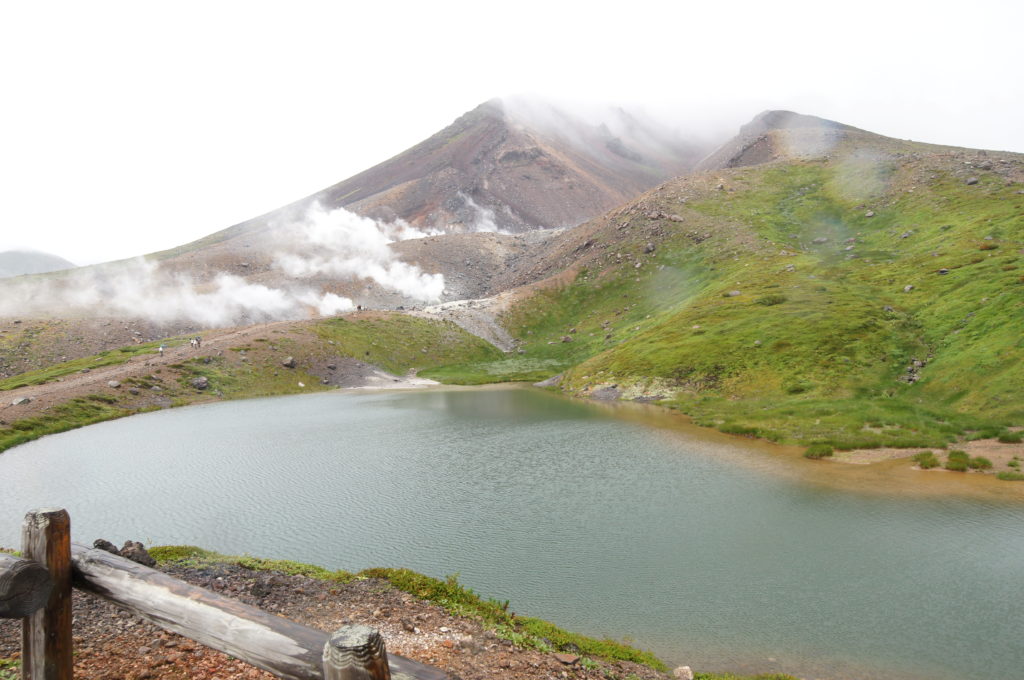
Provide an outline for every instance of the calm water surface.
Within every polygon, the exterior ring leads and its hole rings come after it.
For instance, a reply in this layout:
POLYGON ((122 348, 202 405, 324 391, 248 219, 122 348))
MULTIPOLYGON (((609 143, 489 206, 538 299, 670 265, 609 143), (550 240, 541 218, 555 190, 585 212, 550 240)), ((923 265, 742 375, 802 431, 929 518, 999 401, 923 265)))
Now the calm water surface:
POLYGON ((600 407, 530 390, 512 388, 391 393, 331 393, 215 404, 148 414, 45 438, 0 455, 0 545, 17 545, 24 511, 52 504, 70 509, 76 541, 139 539, 149 544, 195 544, 226 552, 292 559, 354 570, 372 566, 407 566, 439 577, 455 573, 477 592, 512 602, 512 608, 591 635, 630 639, 668 660, 708 670, 785 671, 807 678, 873 678, 1011 680, 1024 678, 1024 503, 992 499, 862 492, 831 488, 789 473, 771 455, 729 440, 650 426, 600 407))

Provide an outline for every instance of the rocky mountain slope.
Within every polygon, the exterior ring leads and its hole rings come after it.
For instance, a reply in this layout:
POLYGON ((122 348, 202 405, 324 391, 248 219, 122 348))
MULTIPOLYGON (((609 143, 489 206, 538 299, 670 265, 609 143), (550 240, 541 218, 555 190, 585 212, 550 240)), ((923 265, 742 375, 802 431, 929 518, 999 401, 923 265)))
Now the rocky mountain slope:
POLYGON ((420 144, 370 169, 276 211, 230 228, 214 238, 254 232, 292 218, 316 202, 328 209, 340 207, 383 221, 403 220, 418 228, 446 232, 511 231, 573 226, 598 215, 666 179, 688 171, 708 151, 700 142, 690 141, 673 131, 620 109, 609 110, 598 123, 589 122, 547 103, 494 99, 478 106, 420 144))
POLYGON ((674 179, 620 208, 555 238, 522 282, 533 291, 502 317, 524 352, 508 362, 508 377, 534 378, 564 370, 562 389, 601 398, 665 399, 711 426, 793 442, 822 441, 843 449, 865 446, 943 446, 964 433, 981 434, 1024 423, 1024 348, 1015 329, 1024 312, 1024 156, 902 142, 830 122, 780 112, 761 115, 718 155, 717 168, 674 179), (755 165, 745 153, 751 139, 771 142, 771 159, 755 165), (793 139, 814 138, 815 144, 791 144, 793 139))
MULTIPOLYGON (((1012 436, 1012 427, 1024 424, 1024 351, 1018 330, 1024 307, 1024 155, 926 145, 887 138, 845 125, 787 112, 766 112, 704 161, 708 170, 674 178, 614 210, 569 230, 509 234, 475 233, 438 235, 393 242, 388 251, 428 272, 445 273, 444 301, 486 297, 484 301, 433 308, 427 313, 498 341, 507 354, 434 363, 430 378, 461 383, 543 379, 561 373, 561 389, 588 397, 662 400, 719 429, 803 444, 817 442, 844 449, 867 447, 944 447, 963 438, 1012 436)), ((229 270, 250 283, 270 285, 281 282, 272 240, 250 233, 163 255, 169 270, 198 277, 229 270)), ((371 282, 319 272, 304 282, 349 295, 362 305, 409 308, 409 299, 371 282)), ((20 353, 33 346, 27 324, 4 326, 6 344, 20 353)), ((37 337, 70 337, 68 330, 37 332, 37 337)), ((50 357, 66 353, 50 351, 27 356, 50 357)), ((35 366, 24 357, 16 366, 35 366)))

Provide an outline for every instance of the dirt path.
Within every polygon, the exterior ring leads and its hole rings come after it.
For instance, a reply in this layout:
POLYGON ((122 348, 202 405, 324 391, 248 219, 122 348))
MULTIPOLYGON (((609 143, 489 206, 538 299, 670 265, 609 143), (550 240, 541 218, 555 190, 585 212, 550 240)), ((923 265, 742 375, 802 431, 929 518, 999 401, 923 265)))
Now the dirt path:
POLYGON ((123 383, 129 378, 147 375, 172 364, 180 363, 191 358, 218 354, 235 345, 241 340, 255 333, 265 333, 275 328, 294 325, 294 322, 275 322, 253 326, 204 331, 201 349, 194 349, 186 342, 174 347, 167 347, 162 355, 158 352, 132 357, 125 363, 97 368, 64 376, 47 383, 0 392, 3 400, 0 404, 0 421, 11 422, 40 415, 50 408, 74 398, 111 390, 110 381, 123 383), (29 403, 15 405, 21 398, 29 398, 29 403))
MULTIPOLYGON (((132 357, 124 363, 96 368, 64 376, 47 383, 0 392, 0 425, 45 414, 47 410, 75 398, 95 394, 124 392, 133 389, 124 383, 131 379, 160 374, 172 366, 194 358, 217 357, 257 339, 274 335, 298 340, 305 336, 306 322, 280 321, 249 326, 203 331, 201 348, 193 349, 188 342, 166 347, 162 355, 158 352, 132 357), (28 398, 28 403, 15 403, 28 398)), ((340 356, 333 360, 338 370, 332 372, 332 384, 339 387, 367 389, 408 389, 438 385, 436 381, 418 377, 414 372, 404 376, 395 376, 371 364, 340 356)), ((170 396, 163 392, 144 391, 135 401, 143 402, 135 406, 169 407, 173 404, 170 396)), ((214 399, 215 395, 209 394, 199 399, 214 399)))

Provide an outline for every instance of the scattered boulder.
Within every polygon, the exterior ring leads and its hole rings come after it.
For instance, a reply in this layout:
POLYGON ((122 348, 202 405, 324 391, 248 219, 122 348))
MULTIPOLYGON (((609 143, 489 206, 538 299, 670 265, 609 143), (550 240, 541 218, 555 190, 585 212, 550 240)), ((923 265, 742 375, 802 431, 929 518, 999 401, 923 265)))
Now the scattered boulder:
POLYGON ((673 677, 679 680, 694 680, 694 674, 689 666, 680 666, 673 670, 673 677))
POLYGON ((619 389, 618 384, 612 384, 612 385, 601 387, 593 391, 588 395, 591 399, 601 401, 616 401, 622 399, 623 395, 623 391, 619 389))
POLYGON ((814 244, 822 244, 827 243, 829 239, 826 237, 818 237, 812 240, 813 245, 814 244))
POLYGON ((561 663, 567 665, 574 665, 579 661, 580 657, 576 655, 572 654, 562 653, 555 653, 554 658, 561 663))
POLYGON ((948 268, 940 268, 937 272, 938 274, 943 275, 950 273, 948 268))
POLYGON ((976 185, 979 181, 980 180, 976 177, 970 177, 965 181, 966 185, 976 185))
POLYGON ((198 377, 194 378, 190 381, 192 387, 198 390, 206 390, 209 386, 209 381, 207 377, 203 376, 198 377))
POLYGON ((648 254, 649 254, 654 252, 656 248, 655 244, 653 242, 649 242, 645 245, 643 253, 648 254))
POLYGON ((873 210, 869 210, 865 213, 865 217, 870 218, 874 217, 875 216, 875 212, 873 210))
POLYGON ((573 339, 570 335, 566 335, 561 337, 561 342, 566 343, 572 342, 574 340, 573 339))
POLYGON ((559 385, 563 378, 563 374, 558 374, 542 381, 533 384, 536 387, 553 387, 559 385))
POLYGON ((100 538, 95 540, 93 544, 93 548, 99 549, 116 555, 120 554, 118 550, 115 545, 108 541, 104 539, 100 538))
POLYGON ((120 387, 121 385, 120 381, 114 380, 110 380, 106 383, 108 387, 116 389, 120 387))
POLYGON ((11 405, 16 406, 29 404, 31 400, 29 397, 19 397, 12 400, 11 405))
POLYGON ((741 292, 738 290, 733 290, 728 292, 725 296, 728 297, 735 297, 741 295, 741 292))
POLYGON ((296 362, 293 356, 289 356, 281 362, 281 365, 286 368, 292 369, 296 367, 296 362))
POLYGON ((903 290, 908 293, 912 291, 915 287, 912 285, 907 284, 909 285, 904 286, 903 290))
POLYGON ((337 366, 336 364, 327 364, 326 368, 331 371, 336 370, 337 366))
POLYGON ((156 567, 156 561, 145 549, 143 544, 139 542, 135 542, 128 540, 124 545, 120 551, 121 556, 136 562, 145 566, 156 567))

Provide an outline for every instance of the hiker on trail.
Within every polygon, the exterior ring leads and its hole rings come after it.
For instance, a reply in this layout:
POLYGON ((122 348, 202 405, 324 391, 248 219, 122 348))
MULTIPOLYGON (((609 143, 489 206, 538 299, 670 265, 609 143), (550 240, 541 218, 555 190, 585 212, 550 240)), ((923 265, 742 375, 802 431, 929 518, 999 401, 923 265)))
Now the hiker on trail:
POLYGON ((162 344, 161 344, 158 349, 159 353, 161 357, 164 355, 165 346, 162 344))
POLYGON ((197 349, 202 347, 201 346, 201 342, 202 340, 201 336, 196 336, 195 339, 195 345, 197 349))

